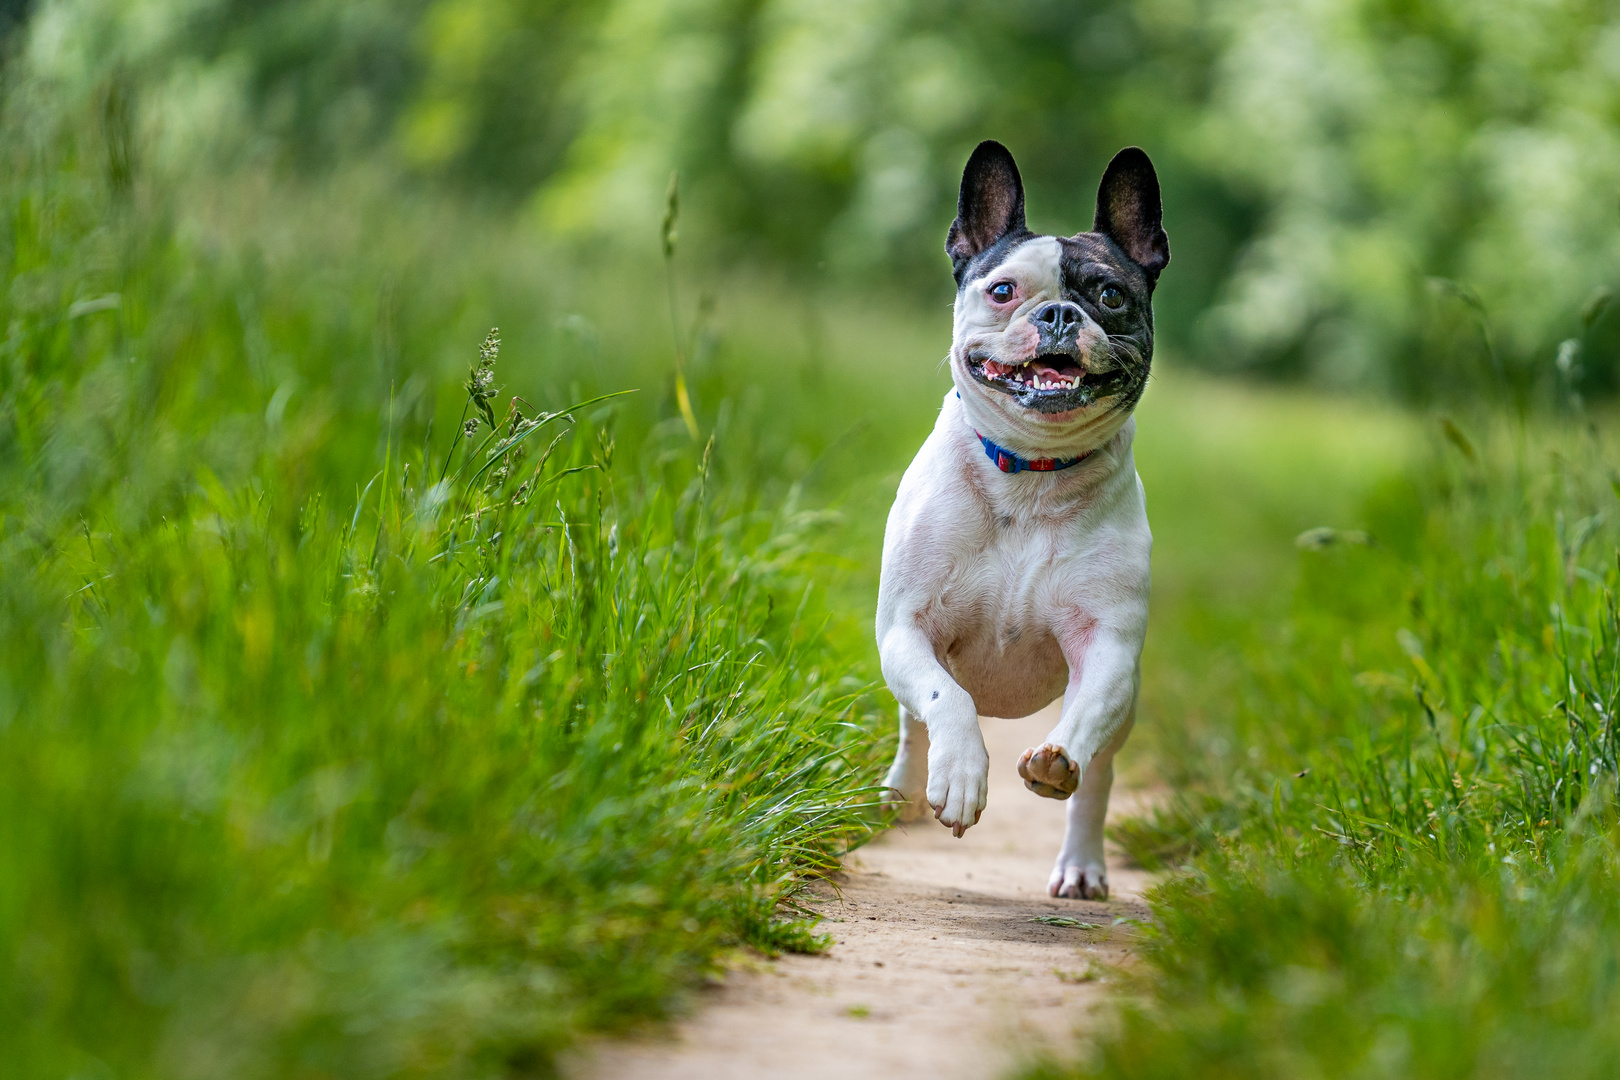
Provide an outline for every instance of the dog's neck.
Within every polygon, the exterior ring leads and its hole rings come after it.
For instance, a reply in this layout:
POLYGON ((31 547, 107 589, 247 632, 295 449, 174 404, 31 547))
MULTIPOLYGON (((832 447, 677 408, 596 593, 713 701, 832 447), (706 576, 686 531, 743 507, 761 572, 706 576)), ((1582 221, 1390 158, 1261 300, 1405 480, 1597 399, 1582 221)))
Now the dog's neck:
POLYGON ((1128 466, 1134 476, 1131 452, 1135 429, 1134 418, 1128 414, 1113 428, 1105 442, 1092 448, 1086 459, 1071 469, 1048 472, 1039 471, 1003 472, 988 458, 955 391, 946 394, 940 422, 969 477, 971 486, 997 516, 1010 515, 1016 518, 1066 512, 1067 507, 1092 502, 1100 489, 1112 484, 1128 466))
POLYGON ((1068 416, 1055 417, 1016 409, 999 408, 995 393, 975 384, 964 386, 958 383, 956 391, 946 398, 958 401, 966 424, 981 436, 1026 458, 1072 459, 1081 457, 1109 443, 1131 420, 1132 410, 1095 407, 1077 410, 1068 416))

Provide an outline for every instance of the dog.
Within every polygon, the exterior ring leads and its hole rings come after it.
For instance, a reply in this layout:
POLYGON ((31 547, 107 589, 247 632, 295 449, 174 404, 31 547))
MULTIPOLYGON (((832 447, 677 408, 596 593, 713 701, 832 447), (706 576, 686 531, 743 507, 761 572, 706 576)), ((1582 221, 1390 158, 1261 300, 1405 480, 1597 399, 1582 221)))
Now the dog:
POLYGON ((884 798, 903 820, 916 820, 925 804, 958 838, 978 820, 986 804, 989 760, 977 718, 1028 716, 1061 697, 1061 717, 1042 745, 1025 750, 1016 767, 1030 791, 1069 803, 1065 838, 1048 885, 1051 896, 1103 899, 1109 892, 1102 835, 1116 754, 1133 727, 1149 599, 1151 534, 1132 452, 1135 408, 1147 384, 1153 351, 1152 295, 1169 257, 1157 177, 1148 155, 1135 146, 1118 152, 1101 177, 1092 231, 1069 237, 1037 235, 1026 228, 1023 185, 1013 155, 998 142, 985 141, 969 157, 946 244, 957 286, 949 365, 953 383, 930 435, 902 478, 885 530, 876 625, 882 674, 899 704, 899 744, 884 798))

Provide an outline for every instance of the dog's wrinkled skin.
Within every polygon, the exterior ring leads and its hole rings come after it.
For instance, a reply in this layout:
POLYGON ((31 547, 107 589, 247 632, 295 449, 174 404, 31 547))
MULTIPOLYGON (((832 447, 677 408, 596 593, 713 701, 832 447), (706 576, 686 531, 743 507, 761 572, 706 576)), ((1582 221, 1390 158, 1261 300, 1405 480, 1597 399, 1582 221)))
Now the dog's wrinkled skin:
POLYGON ((886 796, 905 820, 918 817, 924 802, 959 837, 985 808, 989 764, 978 716, 1021 717, 1062 698, 1061 719, 1042 745, 1025 751, 1017 767, 1031 791, 1069 801, 1066 836, 1048 887, 1055 897, 1106 897, 1103 828, 1116 753, 1134 722, 1139 657, 1146 627, 1151 537, 1132 453, 1133 411, 1146 385, 1152 353, 1151 292, 1169 258, 1155 173, 1145 153, 1132 147, 1115 156, 1100 185, 1094 231, 1071 237, 1036 236, 1025 228, 1022 185, 1012 156, 996 142, 978 146, 965 169, 958 213, 947 240, 958 286, 950 363, 954 384, 931 435, 905 474, 887 522, 877 620, 882 673, 900 705, 900 741, 886 796), (1024 458, 1086 458, 1063 471, 1004 473, 988 458, 975 431, 1024 458))

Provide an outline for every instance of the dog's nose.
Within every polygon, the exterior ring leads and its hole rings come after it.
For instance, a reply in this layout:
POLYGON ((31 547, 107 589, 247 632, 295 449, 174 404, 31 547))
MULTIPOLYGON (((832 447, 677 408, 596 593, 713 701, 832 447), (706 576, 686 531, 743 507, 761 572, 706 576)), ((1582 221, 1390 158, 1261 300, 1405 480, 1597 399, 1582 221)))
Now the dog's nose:
POLYGON ((1078 304, 1070 302, 1049 302, 1036 309, 1031 316, 1032 320, 1045 331, 1054 335, 1065 335, 1077 329, 1083 320, 1083 313, 1078 304))

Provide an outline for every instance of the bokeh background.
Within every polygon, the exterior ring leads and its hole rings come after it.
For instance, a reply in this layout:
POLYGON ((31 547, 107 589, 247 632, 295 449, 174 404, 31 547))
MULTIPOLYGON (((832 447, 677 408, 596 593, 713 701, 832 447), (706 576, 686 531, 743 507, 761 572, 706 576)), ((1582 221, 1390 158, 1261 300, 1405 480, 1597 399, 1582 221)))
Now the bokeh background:
POLYGON ((357 168, 416 191, 501 208, 540 243, 597 266, 603 255, 653 261, 669 174, 680 171, 687 250, 715 274, 780 282, 784 292, 842 290, 935 308, 949 293, 940 247, 966 151, 989 135, 1012 146, 1027 177, 1033 226, 1052 231, 1086 228, 1099 169, 1120 145, 1144 145, 1161 170, 1175 261, 1157 300, 1163 346, 1194 367, 1435 400, 1504 380, 1522 395, 1565 383, 1587 395, 1615 388, 1620 320, 1605 304, 1620 273, 1620 22, 1608 3, 1508 0, 1145 0, 1141 2, 902 0, 278 0, 9 1, 5 21, 12 59, 67 99, 102 94, 156 170, 267 170, 309 178, 357 168))

